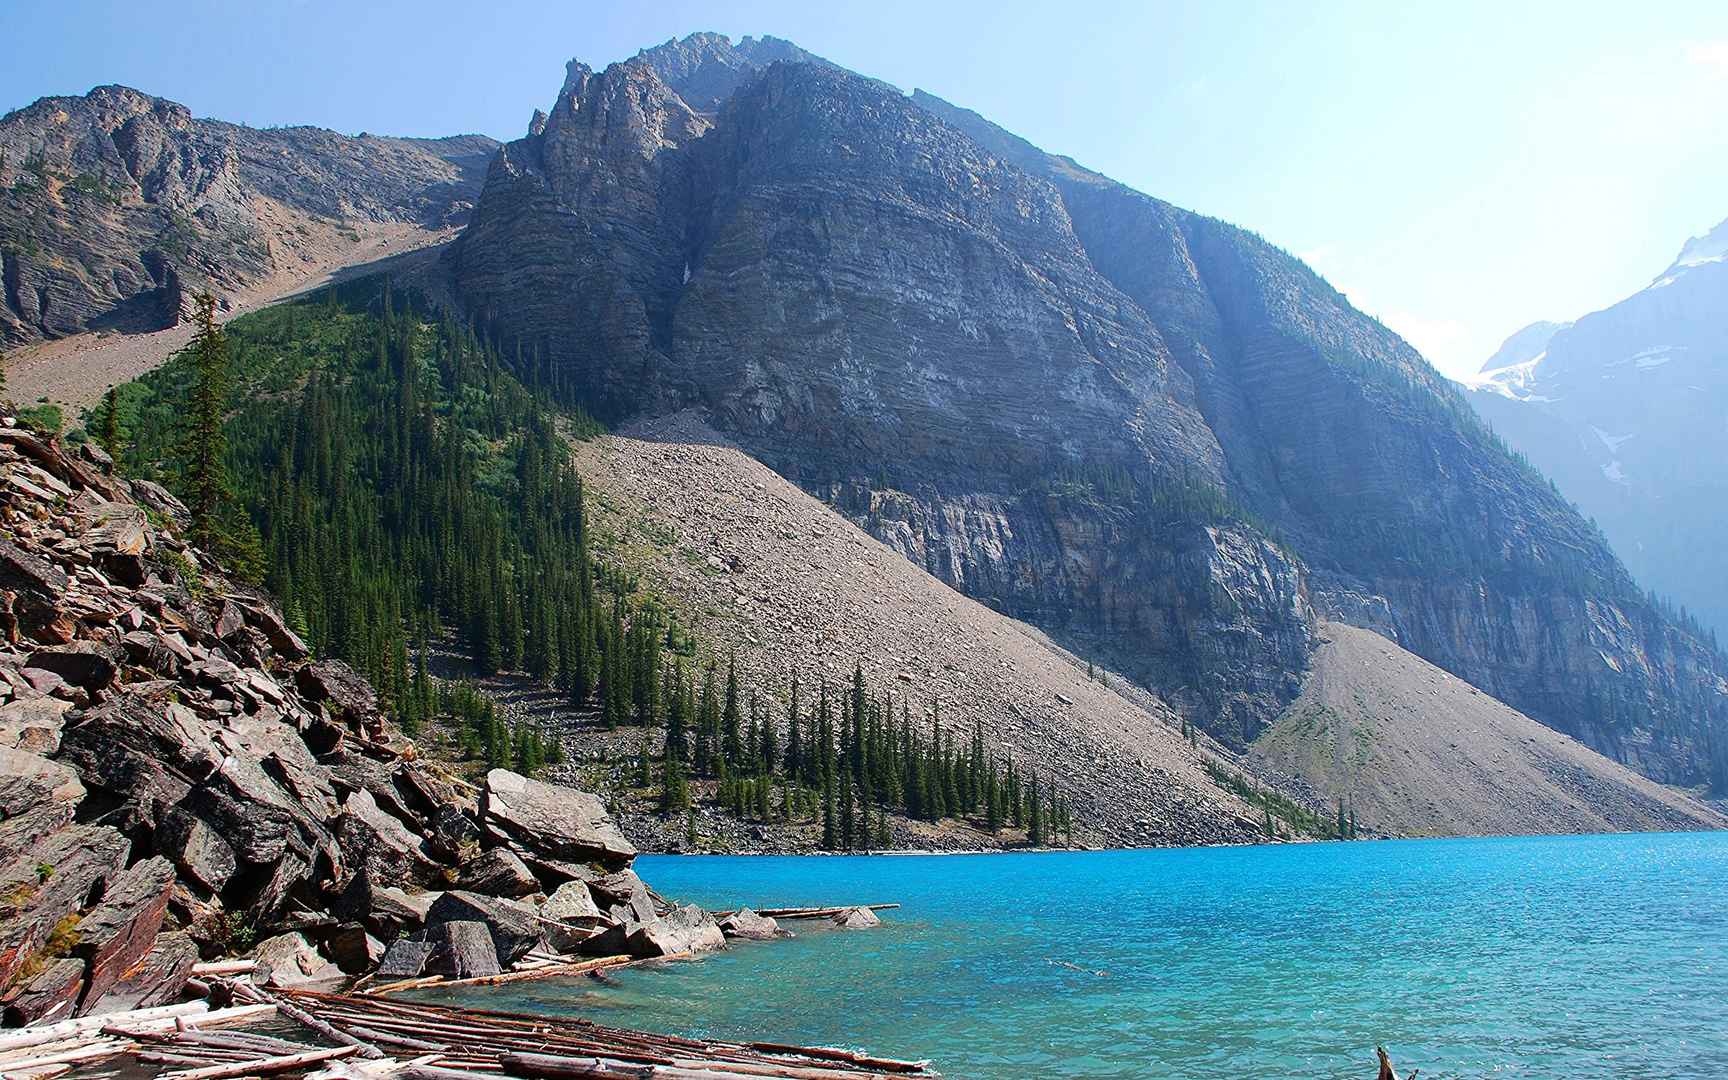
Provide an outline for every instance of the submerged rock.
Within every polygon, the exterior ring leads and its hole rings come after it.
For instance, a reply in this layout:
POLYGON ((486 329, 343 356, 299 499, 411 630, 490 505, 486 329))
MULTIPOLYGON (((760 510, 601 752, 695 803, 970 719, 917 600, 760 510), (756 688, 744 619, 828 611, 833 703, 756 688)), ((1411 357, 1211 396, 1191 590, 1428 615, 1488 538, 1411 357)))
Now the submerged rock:
POLYGON ((718 921, 719 928, 727 938, 738 938, 750 940, 770 940, 775 938, 792 936, 790 931, 782 929, 776 920, 759 914, 748 908, 742 908, 718 921))

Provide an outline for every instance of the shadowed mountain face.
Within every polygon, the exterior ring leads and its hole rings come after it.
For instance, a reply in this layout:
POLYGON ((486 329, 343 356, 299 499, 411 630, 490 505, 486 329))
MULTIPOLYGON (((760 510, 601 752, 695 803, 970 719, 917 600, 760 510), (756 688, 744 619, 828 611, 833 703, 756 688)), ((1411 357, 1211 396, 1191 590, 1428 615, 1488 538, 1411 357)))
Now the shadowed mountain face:
POLYGON ((966 111, 816 62, 760 62, 743 46, 708 36, 660 47, 597 74, 574 63, 550 116, 496 158, 470 228, 450 256, 461 295, 505 337, 612 417, 700 404, 728 435, 956 588, 1141 678, 1229 742, 1243 744, 1298 693, 1321 616, 1374 628, 1537 718, 1655 777, 1690 784, 1723 777, 1727 701, 1715 654, 1649 607, 1601 538, 1543 480, 1497 444, 1460 395, 1397 336, 1361 314, 1301 263, 1243 230, 1169 206, 1036 149, 966 111))
POLYGON ((210 288, 220 294, 255 284, 279 269, 282 256, 320 228, 330 232, 360 224, 402 222, 441 226, 465 217, 497 143, 480 135, 428 140, 343 136, 317 128, 257 129, 193 117, 185 107, 123 87, 107 85, 80 97, 47 98, 0 118, 0 340, 15 345, 95 329, 149 330, 173 324, 183 288, 210 288))
MULTIPOLYGON (((1597 521, 1639 581, 1687 607, 1717 633, 1728 631, 1728 555, 1720 541, 1728 520, 1728 221, 1688 243, 1673 264, 1649 286, 1615 305, 1553 330, 1538 350, 1501 349, 1473 384, 1471 399, 1479 413, 1597 521)), ((1528 329, 1513 337, 1509 345, 1530 337, 1528 329)))

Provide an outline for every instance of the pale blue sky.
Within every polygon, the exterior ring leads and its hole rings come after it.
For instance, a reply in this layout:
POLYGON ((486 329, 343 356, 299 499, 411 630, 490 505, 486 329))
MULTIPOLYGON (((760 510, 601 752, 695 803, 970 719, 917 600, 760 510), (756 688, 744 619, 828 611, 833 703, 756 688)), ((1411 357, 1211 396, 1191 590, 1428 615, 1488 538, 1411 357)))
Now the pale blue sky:
POLYGON ((1647 3, 1431 3, 1363 3, 901 2, 565 3, 368 0, 186 0, 171 6, 114 0, 0 0, 1 109, 117 81, 186 103, 197 113, 261 125, 306 122, 345 131, 429 135, 474 131, 514 138, 554 96, 571 55, 599 66, 694 29, 782 36, 856 70, 972 107, 1029 139, 1165 199, 1247 226, 1307 259, 1363 308, 1404 333, 1449 374, 1473 370, 1507 333, 1536 318, 1570 318, 1635 291, 1664 268, 1684 240, 1728 216, 1728 3, 1706 0, 1647 3))

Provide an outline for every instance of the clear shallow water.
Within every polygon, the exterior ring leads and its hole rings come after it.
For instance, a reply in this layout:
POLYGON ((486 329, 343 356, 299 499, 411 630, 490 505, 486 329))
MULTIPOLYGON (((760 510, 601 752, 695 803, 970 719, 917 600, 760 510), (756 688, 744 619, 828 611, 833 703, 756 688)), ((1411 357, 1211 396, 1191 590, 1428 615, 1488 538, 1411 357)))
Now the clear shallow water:
POLYGON ((1374 1044, 1386 1043, 1401 1069, 1420 1068, 1424 1077, 1728 1078, 1728 834, 1689 834, 1323 844, 1224 849, 938 857, 643 857, 637 868, 659 891, 714 907, 901 901, 875 931, 804 930, 794 941, 740 945, 701 961, 625 971, 609 987, 587 979, 522 983, 469 991, 459 1000, 481 1007, 570 1013, 609 1023, 707 1036, 860 1046, 889 1056, 930 1057, 947 1077, 1372 1077, 1374 1044))

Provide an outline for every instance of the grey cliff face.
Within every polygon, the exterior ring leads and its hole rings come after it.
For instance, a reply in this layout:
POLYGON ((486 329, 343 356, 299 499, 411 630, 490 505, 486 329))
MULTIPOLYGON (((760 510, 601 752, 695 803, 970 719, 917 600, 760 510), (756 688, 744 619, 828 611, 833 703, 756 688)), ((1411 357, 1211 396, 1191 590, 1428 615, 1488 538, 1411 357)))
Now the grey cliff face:
POLYGON ((465 216, 496 143, 479 136, 418 140, 344 136, 314 128, 260 130, 192 117, 185 107, 126 88, 109 85, 80 98, 47 98, 0 118, 0 274, 5 282, 0 310, 0 342, 16 344, 93 329, 152 329, 173 323, 182 287, 209 287, 220 293, 246 287, 277 269, 278 213, 302 221, 447 223, 465 216))
POLYGON ((460 292, 498 331, 593 393, 591 404, 614 417, 699 403, 729 435, 944 580, 1138 676, 1235 744, 1248 740, 1295 692, 1315 644, 1315 614, 1364 620, 1530 714, 1665 779, 1693 783, 1724 775, 1721 661, 1645 602, 1599 535, 1534 473, 1505 453, 1453 389, 1399 338, 1356 311, 1305 266, 1248 233, 1152 199, 1034 148, 962 110, 818 63, 771 63, 710 111, 681 97, 680 85, 712 96, 738 69, 715 43, 692 39, 594 74, 575 67, 543 134, 506 146, 452 261, 460 292), (1623 706, 1611 714, 1590 703, 1608 685, 1623 706))

